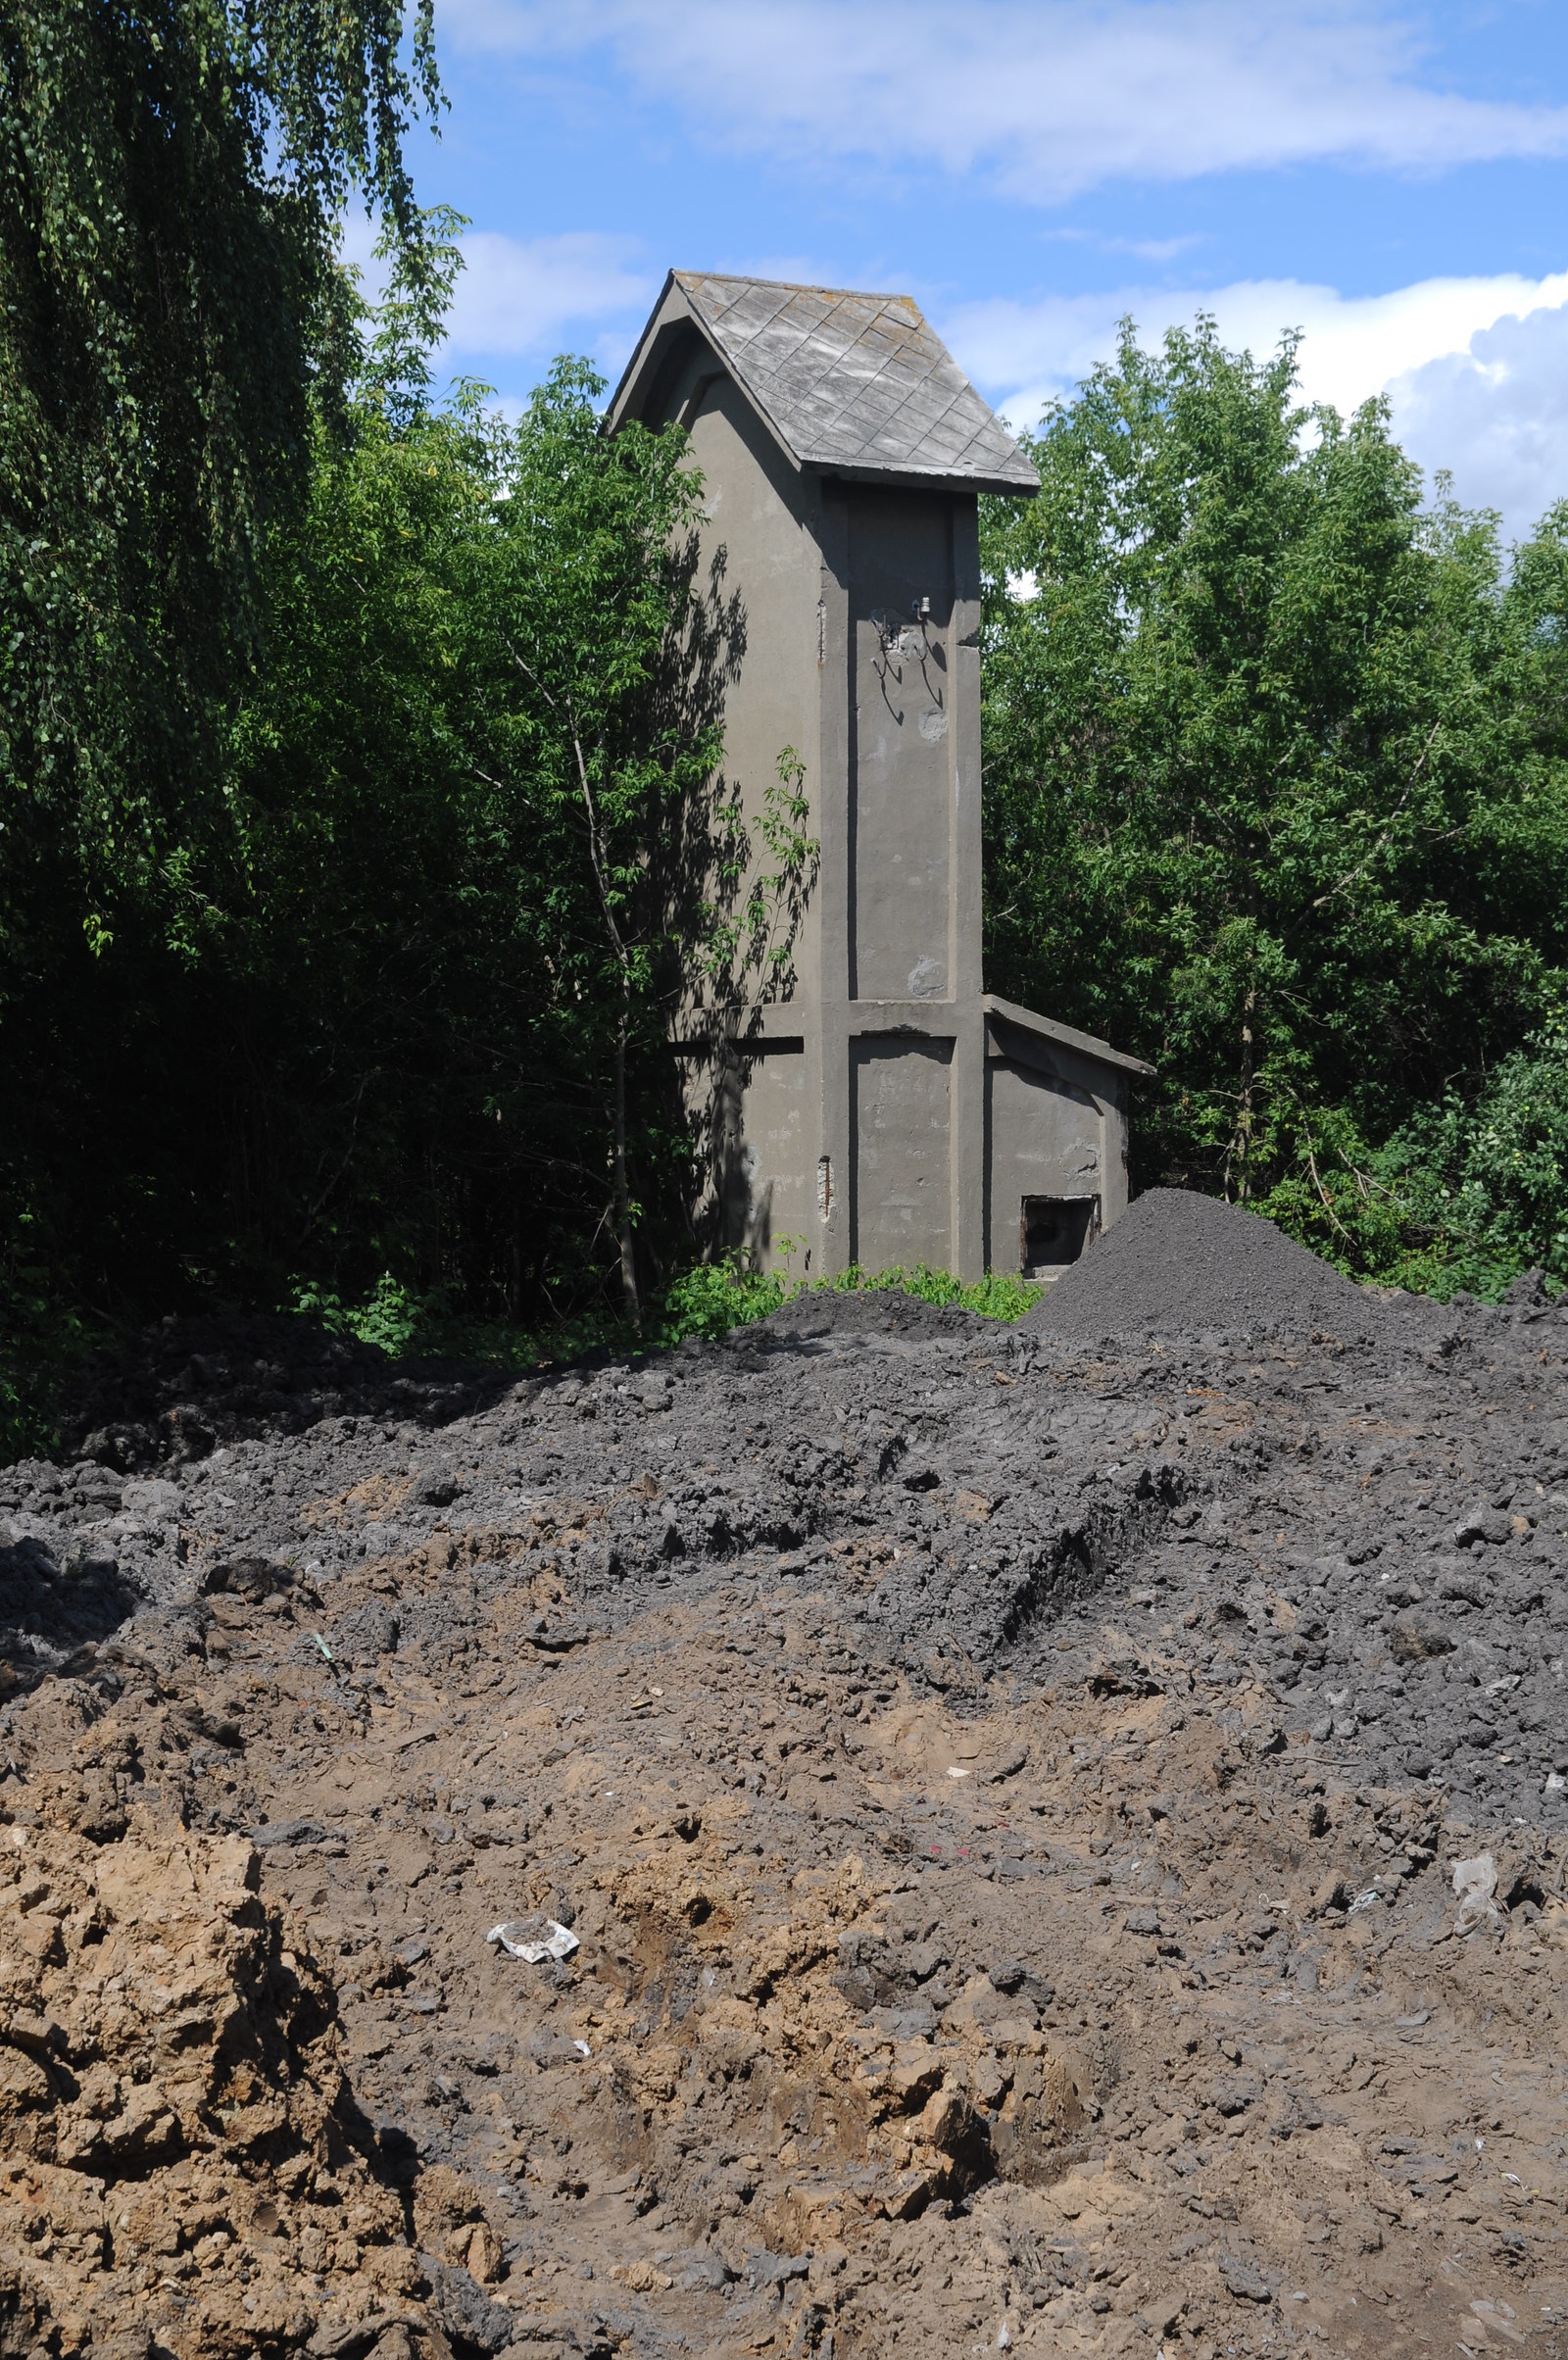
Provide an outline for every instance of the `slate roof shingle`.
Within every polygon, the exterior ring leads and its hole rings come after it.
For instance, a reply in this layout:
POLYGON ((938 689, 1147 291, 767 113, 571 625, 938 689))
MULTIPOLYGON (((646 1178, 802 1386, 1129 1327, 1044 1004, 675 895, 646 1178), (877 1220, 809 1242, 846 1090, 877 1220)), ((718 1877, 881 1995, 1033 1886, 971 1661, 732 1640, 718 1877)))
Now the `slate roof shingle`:
POLYGON ((921 475, 1026 493, 1039 489, 1036 471, 907 296, 868 294, 686 271, 671 273, 704 332, 799 465, 821 468, 921 475))

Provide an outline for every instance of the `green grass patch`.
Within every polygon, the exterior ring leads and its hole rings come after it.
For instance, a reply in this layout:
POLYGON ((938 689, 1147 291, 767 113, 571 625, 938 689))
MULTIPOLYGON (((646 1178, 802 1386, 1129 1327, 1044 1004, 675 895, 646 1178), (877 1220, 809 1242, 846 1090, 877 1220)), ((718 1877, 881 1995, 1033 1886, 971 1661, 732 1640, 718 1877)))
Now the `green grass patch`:
POLYGON ((801 1294, 901 1291, 913 1298, 937 1305, 957 1305, 998 1321, 1017 1320, 1045 1291, 1029 1281, 994 1273, 970 1284, 924 1264, 868 1272, 854 1264, 839 1276, 818 1280, 794 1280, 783 1274, 748 1272, 727 1263, 703 1265, 680 1276, 667 1289, 658 1308, 659 1343, 668 1345, 692 1336, 717 1337, 765 1316, 801 1294))
POLYGON ((872 1272, 854 1266, 832 1279, 808 1280, 750 1270, 726 1261, 698 1265, 679 1274, 653 1300, 640 1332, 621 1316, 597 1309, 530 1325, 454 1315, 435 1298, 420 1298, 386 1273, 363 1303, 349 1304, 322 1289, 301 1286, 288 1307, 398 1356, 435 1356, 516 1371, 577 1359, 598 1349, 629 1356, 673 1347, 693 1337, 717 1341, 732 1330, 764 1318, 801 1294, 901 1291, 930 1304, 960 1306, 999 1321, 1016 1320, 1040 1299, 1041 1286, 996 1273, 970 1284, 923 1264, 872 1272))

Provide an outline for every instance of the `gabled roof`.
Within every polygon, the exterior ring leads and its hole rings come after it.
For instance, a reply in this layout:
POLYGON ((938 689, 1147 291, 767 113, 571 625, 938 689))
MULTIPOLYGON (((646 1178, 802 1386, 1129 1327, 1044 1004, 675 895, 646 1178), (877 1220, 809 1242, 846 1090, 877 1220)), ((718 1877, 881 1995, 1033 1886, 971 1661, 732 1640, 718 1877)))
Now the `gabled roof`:
POLYGON ((699 332, 749 398, 795 467, 860 479, 896 477, 982 490, 1031 494, 1038 490, 1038 474, 909 298, 673 270, 610 407, 610 424, 646 414, 682 324, 699 332))

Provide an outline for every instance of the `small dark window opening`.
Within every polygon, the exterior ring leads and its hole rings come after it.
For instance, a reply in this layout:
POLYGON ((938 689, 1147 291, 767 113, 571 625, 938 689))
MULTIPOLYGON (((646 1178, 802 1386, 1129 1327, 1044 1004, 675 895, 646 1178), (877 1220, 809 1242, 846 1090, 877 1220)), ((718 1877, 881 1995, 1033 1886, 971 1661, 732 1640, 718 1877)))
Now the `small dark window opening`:
POLYGON ((1081 1257, 1100 1230, 1100 1200, 1098 1196, 1077 1199, 1031 1197, 1021 1200, 1021 1267, 1023 1276, 1036 1279, 1052 1277, 1081 1257))

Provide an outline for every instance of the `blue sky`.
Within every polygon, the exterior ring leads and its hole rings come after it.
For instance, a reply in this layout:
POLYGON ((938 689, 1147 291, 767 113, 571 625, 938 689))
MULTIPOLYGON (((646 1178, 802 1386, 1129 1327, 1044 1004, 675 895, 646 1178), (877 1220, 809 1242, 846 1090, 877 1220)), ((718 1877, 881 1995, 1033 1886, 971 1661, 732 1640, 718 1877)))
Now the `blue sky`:
POLYGON ((917 297, 983 391, 1014 419, 1028 423, 1109 349, 1118 316, 1132 311, 1149 337, 1206 307, 1232 342, 1267 350, 1286 326, 1301 326, 1304 390, 1345 407, 1387 389, 1402 439, 1427 468, 1449 467, 1460 499, 1498 508, 1515 535, 1568 488, 1568 9, 1558 0, 1387 6, 1364 0, 437 0, 437 41, 451 103, 439 139, 413 142, 418 192, 470 218, 449 362, 519 400, 560 349, 589 352, 613 378, 669 265, 905 291, 917 297))

